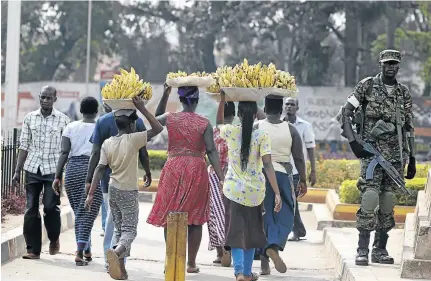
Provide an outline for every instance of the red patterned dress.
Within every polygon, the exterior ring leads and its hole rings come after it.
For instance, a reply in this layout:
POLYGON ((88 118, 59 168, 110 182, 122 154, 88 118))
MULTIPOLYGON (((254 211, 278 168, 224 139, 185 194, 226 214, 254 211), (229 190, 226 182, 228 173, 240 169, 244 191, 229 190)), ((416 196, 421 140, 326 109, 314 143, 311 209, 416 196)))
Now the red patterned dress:
POLYGON ((168 159, 163 168, 160 178, 156 200, 146 222, 155 226, 165 227, 167 223, 167 217, 170 212, 188 212, 188 225, 203 225, 209 220, 209 181, 205 158, 206 148, 203 135, 208 123, 208 119, 195 113, 187 112, 169 113, 166 122, 166 127, 168 131, 168 159))

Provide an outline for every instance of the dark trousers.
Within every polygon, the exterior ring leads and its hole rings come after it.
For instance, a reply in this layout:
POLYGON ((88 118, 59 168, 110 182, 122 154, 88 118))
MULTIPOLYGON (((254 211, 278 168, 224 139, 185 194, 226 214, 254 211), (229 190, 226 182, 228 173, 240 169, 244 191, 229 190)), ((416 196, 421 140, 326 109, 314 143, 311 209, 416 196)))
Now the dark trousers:
POLYGON ((42 176, 40 170, 38 170, 37 174, 26 172, 25 188, 26 192, 26 211, 24 217, 24 221, 23 232, 27 247, 27 252, 29 253, 40 254, 42 243, 42 230, 41 217, 39 211, 39 200, 42 189, 44 190, 43 197, 43 203, 44 221, 48 237, 51 242, 56 242, 59 238, 61 227, 60 206, 60 197, 55 194, 52 188, 52 185, 55 175, 51 174, 42 176))
MULTIPOLYGON (((293 232, 295 236, 302 237, 306 236, 306 230, 301 218, 299 211, 298 205, 298 201, 296 201, 295 215, 294 218, 294 224, 292 232, 293 232)), ((295 194, 297 198, 299 191, 298 189, 299 175, 297 174, 295 175, 293 175, 293 179, 295 190, 295 194)))

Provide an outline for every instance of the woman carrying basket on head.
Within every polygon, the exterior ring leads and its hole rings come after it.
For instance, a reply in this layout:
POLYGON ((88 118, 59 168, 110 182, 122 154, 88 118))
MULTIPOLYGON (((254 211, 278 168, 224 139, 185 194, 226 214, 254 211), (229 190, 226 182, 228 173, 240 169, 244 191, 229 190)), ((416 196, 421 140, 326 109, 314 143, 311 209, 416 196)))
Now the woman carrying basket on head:
MULTIPOLYGON (((160 177, 157 196, 147 222, 155 226, 164 227, 166 239, 167 227, 167 217, 170 212, 188 212, 188 250, 187 273, 198 273, 199 269, 196 265, 196 258, 202 238, 202 225, 209 220, 209 181, 205 156, 206 154, 218 178, 223 182, 224 176, 220 166, 220 162, 217 150, 214 143, 213 129, 208 119, 195 113, 199 99, 199 88, 193 87, 179 87, 178 92, 183 108, 183 112, 171 113, 166 113, 157 117, 161 124, 167 127, 168 135, 168 159, 164 166, 160 177)), ((164 113, 166 107, 167 96, 163 96, 159 105, 164 113)), ((159 107, 155 115, 160 114, 159 107)))
MULTIPOLYGON (((225 215, 226 247, 231 249, 234 266, 234 273, 237 281, 247 281, 254 280, 258 278, 251 272, 255 249, 265 247, 267 243, 263 225, 263 208, 262 204, 265 196, 265 178, 262 170, 265 170, 269 182, 274 191, 275 208, 266 212, 278 212, 283 207, 271 158, 271 142, 267 133, 262 130, 252 128, 257 112, 257 102, 239 102, 238 109, 238 115, 241 125, 220 125, 220 137, 226 140, 228 147, 228 169, 223 188, 224 199, 226 211, 225 215)), ((217 124, 224 124, 224 111, 225 93, 222 92, 217 118, 217 124)))
MULTIPOLYGON (((267 243, 265 247, 260 250, 261 258, 261 275, 270 275, 269 257, 273 261, 278 272, 285 273, 287 268, 283 260, 279 255, 279 251, 283 251, 289 235, 293 227, 295 204, 296 200, 293 185, 291 158, 292 156, 299 173, 300 179, 299 187, 301 196, 306 193, 305 174, 305 162, 302 150, 302 143, 300 135, 293 125, 281 120, 281 116, 283 108, 283 97, 270 95, 265 98, 265 114, 261 114, 264 119, 256 123, 255 127, 263 130, 267 132, 271 139, 271 148, 272 160, 283 204, 279 213, 267 212, 264 216, 264 227, 267 239, 267 243)), ((267 180, 267 185, 264 205, 266 210, 270 210, 274 208, 274 193, 267 180)))

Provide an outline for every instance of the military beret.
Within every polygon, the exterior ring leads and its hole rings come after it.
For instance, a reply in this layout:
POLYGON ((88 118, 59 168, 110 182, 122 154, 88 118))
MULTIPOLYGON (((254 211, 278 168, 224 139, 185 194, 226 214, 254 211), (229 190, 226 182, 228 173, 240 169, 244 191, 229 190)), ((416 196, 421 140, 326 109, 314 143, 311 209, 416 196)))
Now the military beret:
POLYGON ((400 62, 401 62, 401 54, 399 51, 393 50, 382 50, 384 51, 380 52, 379 58, 379 62, 395 61, 400 62))

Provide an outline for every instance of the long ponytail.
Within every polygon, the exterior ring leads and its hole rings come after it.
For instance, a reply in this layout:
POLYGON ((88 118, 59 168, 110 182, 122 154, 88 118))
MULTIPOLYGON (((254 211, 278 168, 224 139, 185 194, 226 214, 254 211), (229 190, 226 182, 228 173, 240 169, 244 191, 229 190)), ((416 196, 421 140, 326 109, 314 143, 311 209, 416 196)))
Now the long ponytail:
POLYGON ((242 139, 240 156, 241 162, 241 166, 242 172, 246 170, 248 164, 250 152, 251 140, 255 116, 257 112, 257 106, 256 102, 239 102, 238 109, 238 114, 241 120, 242 130, 242 139))

